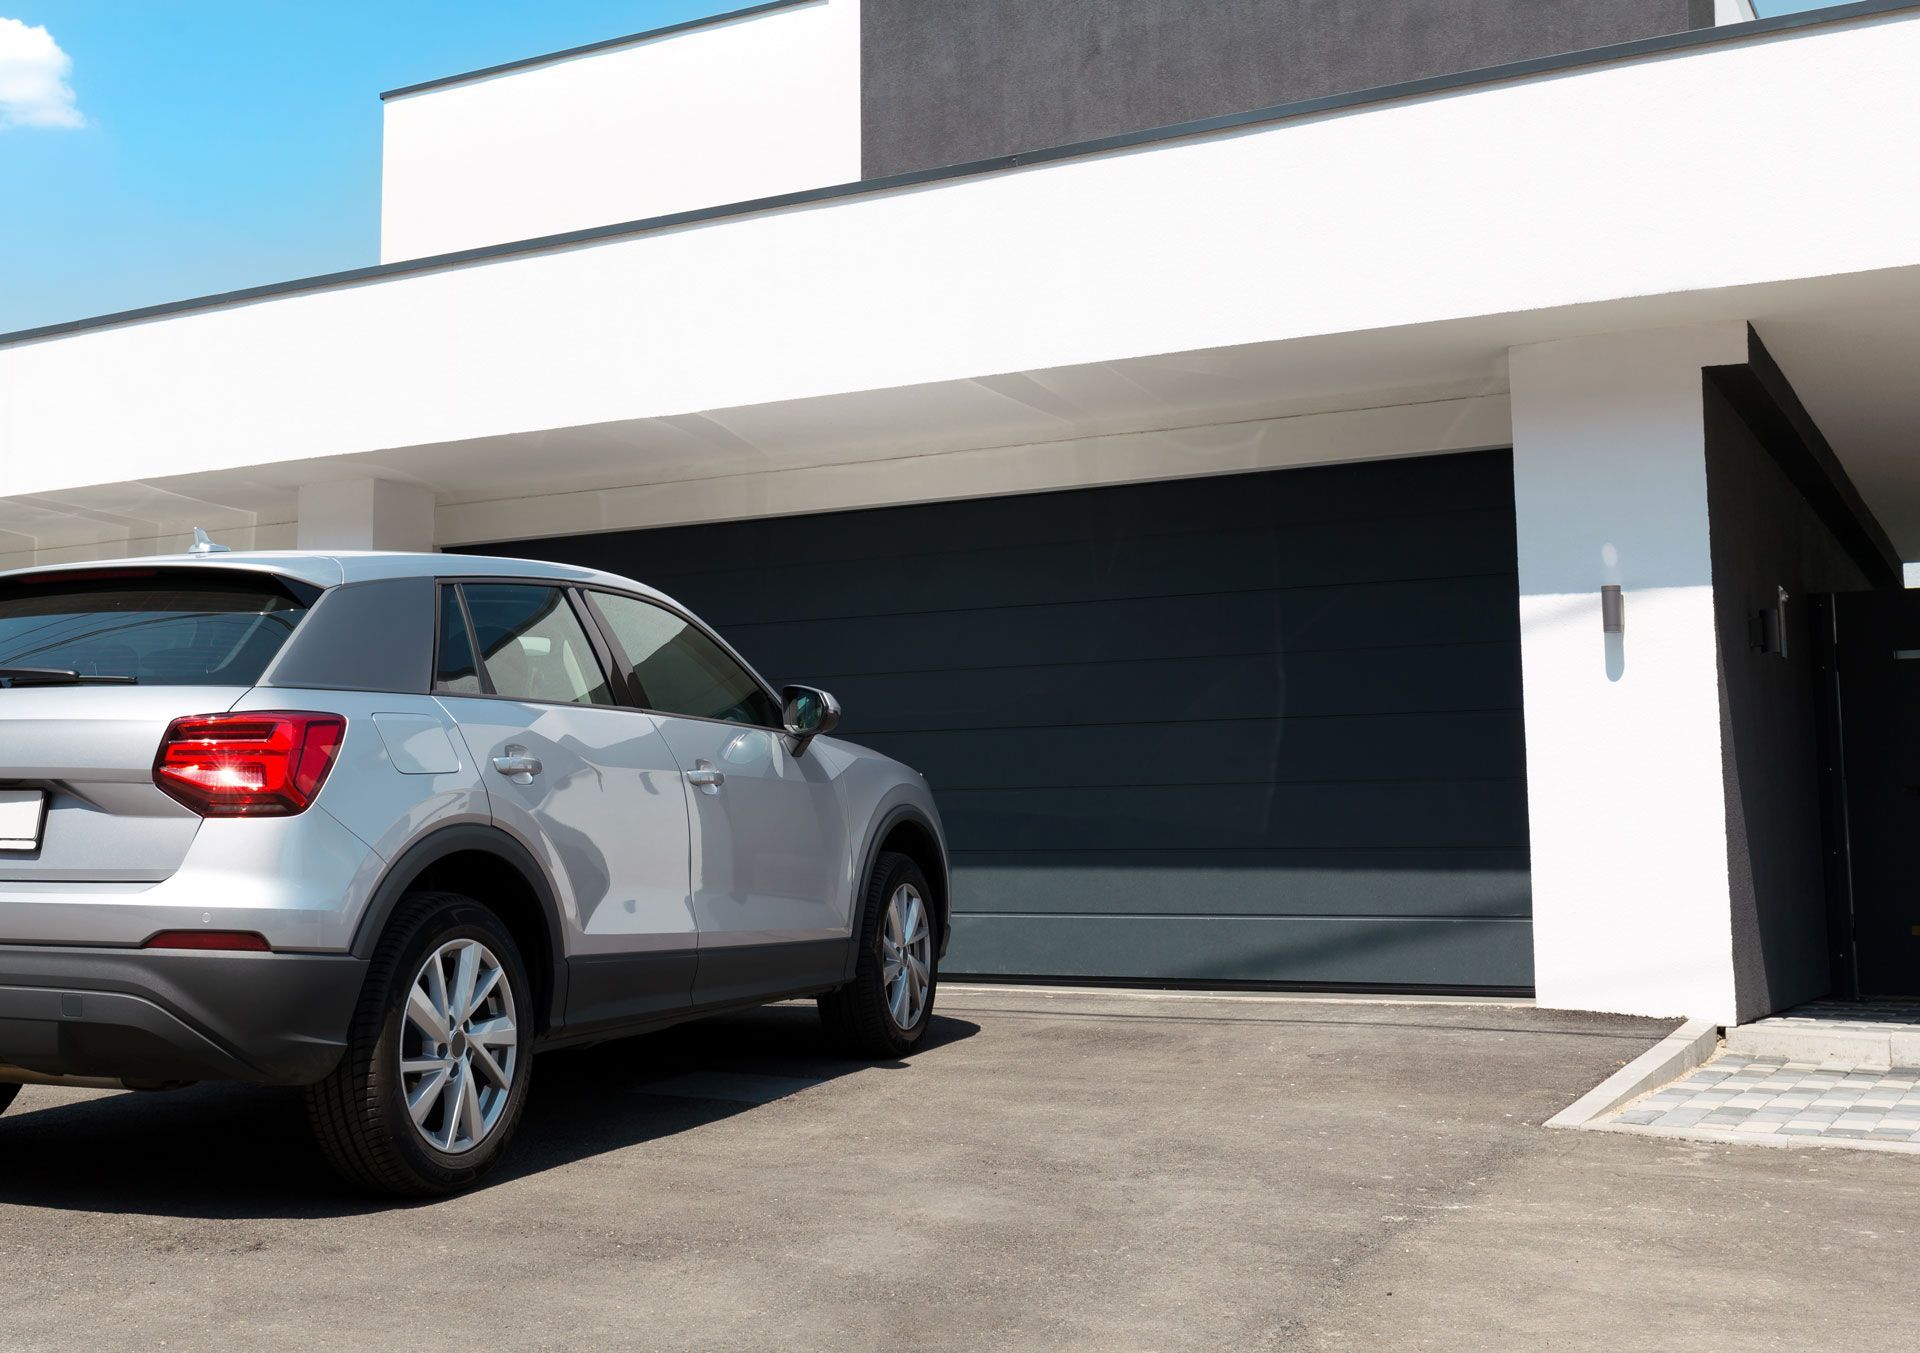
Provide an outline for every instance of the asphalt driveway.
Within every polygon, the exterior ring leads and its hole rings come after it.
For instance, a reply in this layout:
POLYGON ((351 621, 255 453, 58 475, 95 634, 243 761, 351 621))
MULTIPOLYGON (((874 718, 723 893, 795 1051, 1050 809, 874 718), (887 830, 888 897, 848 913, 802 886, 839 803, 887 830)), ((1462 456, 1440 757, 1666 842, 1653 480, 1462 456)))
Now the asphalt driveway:
POLYGON ((907 1065, 865 1068, 826 1057, 811 1008, 784 1007, 542 1060, 512 1169, 474 1196, 399 1209, 340 1195, 305 1142, 295 1098, 214 1086, 159 1097, 28 1089, 0 1125, 0 1348, 997 1349, 1813 1349, 1920 1346, 1920 1304, 1908 1282, 1920 1218, 1920 1160, 1835 1151, 1797 1152, 1546 1131, 1535 1126, 1666 1032, 1666 1024, 1492 1006, 1151 998, 946 990, 933 1044, 907 1065))

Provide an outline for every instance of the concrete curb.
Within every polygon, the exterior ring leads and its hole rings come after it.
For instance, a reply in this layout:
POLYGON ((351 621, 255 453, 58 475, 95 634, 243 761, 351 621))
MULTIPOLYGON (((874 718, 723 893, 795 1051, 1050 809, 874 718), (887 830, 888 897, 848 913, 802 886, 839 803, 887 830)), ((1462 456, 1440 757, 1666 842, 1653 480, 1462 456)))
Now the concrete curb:
POLYGON ((1820 1063, 1840 1060, 1865 1070, 1885 1071, 1897 1066, 1920 1066, 1920 1035, 1909 1025, 1875 1028, 1864 1023, 1855 1027, 1837 1028, 1830 1024, 1798 1023, 1769 1019, 1727 1030, 1726 1052, 1735 1054, 1820 1063))
POLYGON ((1656 1138, 1707 1145, 1756 1145, 1792 1149, 1833 1149, 1860 1150, 1897 1154, 1920 1154, 1920 1143, 1877 1140, 1866 1138, 1837 1138, 1806 1134, 1783 1135, 1778 1133, 1746 1132, 1710 1129, 1701 1127, 1673 1128, 1648 1124, 1596 1123, 1585 1124, 1588 1130, 1656 1138))
POLYGON ((1682 1076, 1706 1062, 1719 1049, 1720 1027, 1709 1020, 1689 1021, 1545 1123, 1546 1128, 1585 1128, 1631 1101, 1682 1076))

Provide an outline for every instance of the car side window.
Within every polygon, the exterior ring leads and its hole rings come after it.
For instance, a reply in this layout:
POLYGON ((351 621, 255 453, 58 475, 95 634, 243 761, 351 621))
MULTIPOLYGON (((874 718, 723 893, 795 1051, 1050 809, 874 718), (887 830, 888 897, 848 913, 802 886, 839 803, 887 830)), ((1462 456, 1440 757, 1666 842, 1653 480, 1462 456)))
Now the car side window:
POLYGON ((483 690, 457 588, 449 584, 440 588, 440 608, 435 685, 437 690, 455 694, 481 695, 483 690))
POLYGON ((614 698, 582 624, 561 588, 525 584, 467 583, 461 585, 481 659, 494 694, 507 698, 552 703, 611 705, 614 698))
POLYGON ((667 609, 625 594, 594 592, 594 600, 629 664, 638 700, 657 712, 775 728, 780 726, 780 712, 771 697, 741 665, 696 626, 667 609))

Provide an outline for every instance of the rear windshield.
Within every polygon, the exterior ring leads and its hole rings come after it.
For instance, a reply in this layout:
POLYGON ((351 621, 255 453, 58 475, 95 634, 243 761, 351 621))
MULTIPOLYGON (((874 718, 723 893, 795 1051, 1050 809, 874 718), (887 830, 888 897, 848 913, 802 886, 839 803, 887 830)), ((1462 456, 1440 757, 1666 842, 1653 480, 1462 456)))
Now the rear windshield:
POLYGON ((237 573, 193 575, 154 571, 99 574, 47 574, 0 581, 0 679, 10 667, 72 671, 84 677, 128 678, 145 685, 254 685, 313 600, 314 592, 266 576, 237 573))

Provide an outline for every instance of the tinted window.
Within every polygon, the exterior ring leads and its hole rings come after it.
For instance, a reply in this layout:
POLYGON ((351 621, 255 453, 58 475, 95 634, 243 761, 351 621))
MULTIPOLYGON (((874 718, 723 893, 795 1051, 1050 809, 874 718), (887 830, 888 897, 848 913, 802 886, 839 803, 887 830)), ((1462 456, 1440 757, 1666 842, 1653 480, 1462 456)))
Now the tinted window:
POLYGON ((496 584, 465 584, 462 588, 472 620, 475 639, 494 693, 509 698, 549 702, 605 705, 614 701, 582 626, 561 589, 534 585, 496 584))
POLYGON ((0 667, 37 667, 76 671, 83 675, 125 677, 151 685, 254 685, 306 611, 306 603, 273 578, 235 573, 212 573, 196 576, 157 570, 92 576, 46 574, 0 583, 0 667))
POLYGON ((627 660, 644 704, 655 711, 769 727, 779 727, 779 712, 773 700, 735 660, 696 627, 664 608, 622 594, 593 594, 627 660))
POLYGON ((483 689, 477 669, 465 617, 460 605, 458 589, 450 585, 440 589, 440 611, 436 687, 455 694, 481 694, 483 689))

